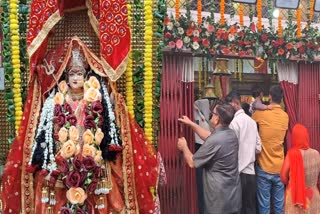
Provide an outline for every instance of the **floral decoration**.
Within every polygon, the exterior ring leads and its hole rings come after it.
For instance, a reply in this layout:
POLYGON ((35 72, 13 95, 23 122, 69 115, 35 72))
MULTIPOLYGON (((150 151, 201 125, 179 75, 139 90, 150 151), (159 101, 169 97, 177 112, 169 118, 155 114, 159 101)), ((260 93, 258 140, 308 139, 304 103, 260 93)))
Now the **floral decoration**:
POLYGON ((283 30, 281 36, 270 29, 262 28, 259 32, 256 28, 256 24, 252 22, 249 26, 241 26, 236 23, 231 25, 215 23, 211 17, 203 18, 203 23, 199 25, 186 16, 181 16, 178 20, 168 17, 164 19, 165 30, 164 31, 164 39, 165 45, 176 51, 180 51, 184 49, 190 49, 193 54, 204 54, 208 56, 225 55, 232 55, 241 57, 246 56, 254 56, 266 59, 293 60, 305 60, 314 61, 319 54, 320 48, 320 35, 318 29, 311 26, 302 30, 302 36, 297 39, 297 25, 290 22, 287 23, 287 27, 283 30))
MULTIPOLYGON (((84 84, 84 96, 75 110, 69 103, 71 98, 68 92, 68 86, 64 80, 59 83, 59 91, 54 95, 47 98, 42 111, 35 141, 32 151, 32 159, 29 163, 30 168, 36 168, 35 163, 42 163, 42 174, 49 174, 51 184, 55 184, 59 179, 66 186, 66 192, 67 204, 59 210, 63 213, 69 213, 80 212, 85 213, 89 210, 87 200, 96 200, 98 209, 104 208, 104 195, 108 194, 113 185, 109 176, 108 167, 104 164, 100 147, 105 135, 102 129, 104 119, 102 116, 103 108, 102 101, 101 86, 96 77, 92 76, 84 84), (82 122, 78 113, 84 111, 84 117, 82 122), (81 107, 83 103, 83 109, 78 111, 81 107), (43 156, 37 155, 42 153, 43 156)), ((47 203, 51 206, 54 206, 56 202, 54 189, 48 184, 42 188, 42 203, 47 203)), ((112 135, 112 143, 117 145, 118 141, 113 142, 114 136, 118 134, 113 132, 116 129, 113 124, 108 134, 112 135)), ((109 120, 114 123, 115 116, 109 120)), ((109 116, 113 116, 110 112, 109 116)))
POLYGON ((18 0, 10 0, 10 22, 11 44, 11 61, 13 69, 13 95, 15 114, 15 127, 16 131, 18 131, 22 118, 22 106, 21 85, 20 60, 19 37, 19 28, 18 5, 18 0))
POLYGON ((153 85, 153 79, 152 58, 152 54, 153 56, 152 49, 153 27, 153 11, 152 9, 153 5, 153 1, 151 0, 146 0, 144 1, 145 23, 145 34, 144 39, 145 39, 144 62, 144 66, 145 70, 144 77, 144 119, 145 125, 144 127, 145 133, 148 139, 152 142, 153 136, 152 126, 153 114, 153 95, 152 91, 153 85))

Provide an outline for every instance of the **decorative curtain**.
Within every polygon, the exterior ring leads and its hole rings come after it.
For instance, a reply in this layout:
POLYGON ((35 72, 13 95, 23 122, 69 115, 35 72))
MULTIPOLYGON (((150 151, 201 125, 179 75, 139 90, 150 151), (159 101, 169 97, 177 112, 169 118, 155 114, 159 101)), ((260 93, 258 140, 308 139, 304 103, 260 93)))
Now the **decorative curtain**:
POLYGON ((320 151, 320 137, 319 133, 320 127, 320 101, 319 97, 320 91, 320 63, 308 63, 300 62, 299 65, 299 76, 298 97, 299 95, 298 102, 298 118, 299 123, 305 125, 309 132, 310 136, 310 145, 311 147, 320 151))
POLYGON ((189 148, 194 152, 194 135, 190 128, 178 123, 178 118, 183 115, 193 118, 194 87, 193 66, 193 58, 174 54, 165 54, 163 57, 163 68, 160 104, 160 134, 158 147, 163 159, 167 175, 167 185, 159 188, 160 192, 161 210, 162 213, 191 214, 197 213, 197 198, 196 185, 195 170, 188 167, 185 162, 182 153, 178 151, 176 145, 178 137, 184 136, 188 141, 189 148))
POLYGON ((298 64, 295 62, 291 62, 289 63, 278 63, 277 66, 278 74, 278 78, 283 89, 284 93, 284 100, 286 108, 289 118, 289 127, 286 140, 287 140, 287 147, 290 148, 292 140, 291 139, 292 130, 293 126, 297 123, 298 95, 298 64))

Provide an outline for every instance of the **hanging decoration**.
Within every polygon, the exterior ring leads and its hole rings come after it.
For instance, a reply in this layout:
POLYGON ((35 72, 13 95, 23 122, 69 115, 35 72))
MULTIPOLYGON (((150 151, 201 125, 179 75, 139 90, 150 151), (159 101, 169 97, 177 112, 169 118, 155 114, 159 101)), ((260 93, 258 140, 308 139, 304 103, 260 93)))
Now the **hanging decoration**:
MULTIPOLYGON (((144 31, 145 23, 144 16, 143 19, 140 15, 138 16, 132 16, 133 34, 133 39, 134 43, 132 45, 133 51, 132 56, 133 54, 133 70, 134 78, 133 76, 134 94, 134 113, 135 119, 142 129, 144 126, 144 83, 143 85, 144 79, 144 59, 143 61, 145 46, 145 41, 144 37, 145 33, 144 31)), ((133 14, 144 14, 144 2, 140 1, 133 1, 131 12, 133 14)))
POLYGON ((273 18, 273 7, 274 9, 272 2, 272 0, 267 0, 267 7, 268 11, 267 16, 269 23, 269 27, 272 32, 274 29, 272 22, 273 18))
POLYGON ((178 20, 180 16, 180 0, 176 0, 175 3, 175 16, 176 20, 178 20))
MULTIPOLYGON (((210 3, 210 17, 212 21, 213 23, 215 19, 214 15, 215 11, 215 0, 211 0, 210 3)), ((186 4, 189 5, 189 4, 190 3, 186 4)))
POLYGON ((299 7, 296 12, 297 22, 297 37, 300 38, 301 38, 302 33, 301 32, 301 12, 299 7))
POLYGON ((27 96, 28 90, 28 81, 29 62, 29 58, 27 52, 27 45, 24 39, 25 38, 27 37, 27 31, 29 12, 30 4, 29 0, 19 0, 19 32, 20 38, 21 38, 19 43, 20 53, 20 71, 22 80, 21 89, 22 93, 21 93, 23 105, 24 105, 27 96))
POLYGON ((260 32, 263 28, 262 27, 262 0, 257 0, 257 17, 258 19, 257 28, 260 32))
POLYGON ((309 14, 310 18, 309 16, 309 22, 311 23, 313 19, 314 12, 314 8, 315 0, 310 0, 309 7, 309 14))
POLYGON ((278 24, 278 36, 281 37, 283 32, 282 25, 282 18, 280 9, 279 9, 278 24))
POLYGON ((13 69, 13 97, 14 101, 15 117, 15 130, 18 131, 22 118, 22 106, 21 85, 20 60, 19 38, 19 30, 18 9, 18 0, 10 0, 10 22, 11 44, 11 61, 13 69))
POLYGON ((152 124, 153 122, 153 96, 152 92, 153 84, 153 80, 152 57, 152 49, 153 27, 153 10, 152 12, 153 5, 153 1, 151 0, 145 0, 144 4, 145 20, 145 38, 144 36, 145 41, 144 62, 145 73, 144 74, 144 120, 145 124, 144 129, 147 139, 148 138, 149 142, 152 142, 153 138, 152 124))
POLYGON ((244 20, 243 9, 243 5, 241 2, 239 5, 239 18, 240 26, 242 27, 244 24, 244 20))
MULTIPOLYGON (((133 75, 132 68, 133 64, 132 57, 132 43, 134 43, 131 40, 130 45, 129 57, 126 72, 126 102, 128 110, 131 116, 134 118, 134 102, 133 83, 133 75)), ((127 6, 128 14, 128 22, 130 30, 132 30, 132 24, 131 12, 132 6, 128 2, 127 6)), ((132 40, 132 36, 131 39, 132 40)))
POLYGON ((225 25, 225 16, 224 18, 225 12, 225 0, 220 0, 220 25, 223 25, 221 26, 225 25))
POLYGON ((199 25, 202 23, 202 0, 197 0, 197 21, 199 25))

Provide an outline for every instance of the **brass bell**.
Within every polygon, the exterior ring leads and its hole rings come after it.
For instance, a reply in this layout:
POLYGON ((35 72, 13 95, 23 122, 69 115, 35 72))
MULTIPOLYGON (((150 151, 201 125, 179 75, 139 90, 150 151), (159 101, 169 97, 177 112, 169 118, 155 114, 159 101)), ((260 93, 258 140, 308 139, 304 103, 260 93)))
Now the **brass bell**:
POLYGON ((218 98, 215 93, 214 90, 215 92, 215 88, 213 84, 207 84, 204 88, 203 98, 211 99, 216 98, 218 98))

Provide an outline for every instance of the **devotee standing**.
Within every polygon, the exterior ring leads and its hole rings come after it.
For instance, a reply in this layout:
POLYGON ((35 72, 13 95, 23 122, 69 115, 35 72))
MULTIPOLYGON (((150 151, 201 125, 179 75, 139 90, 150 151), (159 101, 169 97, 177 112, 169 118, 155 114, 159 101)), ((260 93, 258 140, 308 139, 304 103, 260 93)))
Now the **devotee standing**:
POLYGON ((320 213, 320 197, 319 190, 317 186, 318 179, 320 175, 320 156, 318 151, 310 148, 309 141, 309 134, 306 128, 300 124, 296 124, 293 129, 292 134, 293 147, 289 150, 282 167, 280 176, 283 183, 287 184, 286 190, 285 209, 285 214, 320 213))
POLYGON ((206 139, 204 143, 194 155, 190 151, 187 145, 186 139, 183 137, 178 139, 178 149, 183 152, 184 157, 188 165, 192 168, 203 167, 203 177, 205 209, 205 214, 225 214, 238 213, 241 208, 241 187, 238 166, 238 150, 239 146, 237 137, 234 131, 228 127, 234 116, 234 110, 232 106, 227 104, 217 105, 214 109, 210 121, 215 130, 211 133, 190 120, 188 117, 184 116, 178 120, 192 127, 195 132, 203 139, 206 139))
POLYGON ((240 94, 235 91, 232 91, 227 95, 226 100, 228 103, 232 105, 236 112, 234 118, 231 123, 229 127, 234 130, 237 136, 239 143, 239 147, 238 158, 240 176, 241 180, 242 196, 242 203, 241 214, 256 214, 256 181, 255 168, 254 164, 256 159, 256 154, 261 153, 261 142, 259 134, 257 129, 257 125, 255 121, 245 113, 241 106, 241 99, 240 94))
POLYGON ((258 124, 262 145, 262 149, 261 153, 258 157, 258 163, 256 168, 257 182, 257 193, 258 209, 260 214, 270 214, 270 198, 273 198, 274 210, 275 214, 283 214, 284 198, 284 186, 280 179, 280 172, 284 158, 284 148, 283 144, 289 121, 288 116, 282 109, 280 105, 283 95, 283 91, 280 86, 276 85, 271 87, 269 93, 270 93, 269 97, 271 102, 272 109, 267 111, 255 111, 252 117, 258 124))

